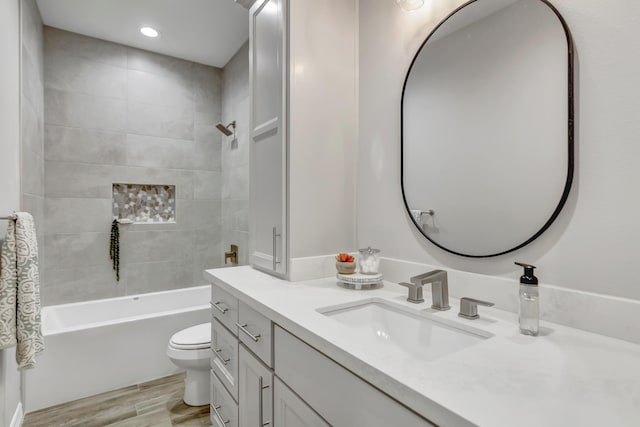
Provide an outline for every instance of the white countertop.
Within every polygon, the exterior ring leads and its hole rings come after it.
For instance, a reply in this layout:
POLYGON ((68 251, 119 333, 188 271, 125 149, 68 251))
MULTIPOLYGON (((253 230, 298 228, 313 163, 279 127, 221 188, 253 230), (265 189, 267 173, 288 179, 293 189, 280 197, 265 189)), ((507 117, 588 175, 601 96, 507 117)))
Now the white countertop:
POLYGON ((359 291, 339 287, 335 278, 296 282, 281 280, 246 266, 208 270, 207 274, 212 282, 219 285, 329 357, 431 421, 444 426, 603 426, 640 426, 640 345, 542 321, 540 337, 520 335, 515 314, 479 306, 480 319, 470 321, 457 317, 459 302, 451 298, 451 311, 439 312, 430 309, 430 291, 425 289, 425 304, 416 305, 406 302, 407 288, 386 281, 382 289, 359 291), (430 313, 433 317, 482 330, 494 336, 475 345, 432 361, 425 361, 411 355, 367 344, 341 323, 316 311, 323 307, 353 302, 371 298, 380 298, 430 313))

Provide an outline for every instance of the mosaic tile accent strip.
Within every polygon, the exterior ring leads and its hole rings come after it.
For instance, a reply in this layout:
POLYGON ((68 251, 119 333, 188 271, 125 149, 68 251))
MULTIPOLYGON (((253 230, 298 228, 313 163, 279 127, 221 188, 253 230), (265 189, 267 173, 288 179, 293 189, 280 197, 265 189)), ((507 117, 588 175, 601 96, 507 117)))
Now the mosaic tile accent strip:
POLYGON ((135 223, 168 223, 175 222, 176 213, 175 210, 175 185, 160 185, 128 184, 114 183, 112 194, 114 219, 127 219, 131 220, 135 223))

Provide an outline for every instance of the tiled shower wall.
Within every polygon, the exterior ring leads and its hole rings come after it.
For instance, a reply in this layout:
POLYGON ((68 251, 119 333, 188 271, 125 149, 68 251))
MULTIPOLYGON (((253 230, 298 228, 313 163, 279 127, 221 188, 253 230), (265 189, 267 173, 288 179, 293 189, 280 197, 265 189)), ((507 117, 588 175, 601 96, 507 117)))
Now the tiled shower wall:
POLYGON ((227 249, 231 243, 239 245, 239 264, 248 264, 249 218, 249 63, 249 47, 247 42, 224 67, 222 91, 222 117, 225 125, 235 120, 237 125, 236 137, 223 137, 222 146, 222 192, 223 244, 227 249))
POLYGON ((202 270, 222 265, 221 227, 222 209, 221 134, 215 128, 221 117, 222 70, 51 28, 44 27, 45 143, 45 258, 43 263, 46 279, 42 291, 43 304, 47 305, 157 291, 203 284, 202 270), (121 226, 121 281, 117 283, 108 258, 110 224, 112 219, 112 183, 176 185, 176 224, 138 224, 121 226))
MULTIPOLYGON (((45 202, 44 169, 44 135, 43 64, 43 43, 42 20, 35 0, 22 0, 21 7, 22 34, 21 41, 21 122, 21 155, 22 159, 21 176, 22 205, 21 209, 32 214, 35 221, 40 260, 44 260, 44 206, 45 202)), ((40 269, 41 282, 44 279, 45 273, 40 269)))

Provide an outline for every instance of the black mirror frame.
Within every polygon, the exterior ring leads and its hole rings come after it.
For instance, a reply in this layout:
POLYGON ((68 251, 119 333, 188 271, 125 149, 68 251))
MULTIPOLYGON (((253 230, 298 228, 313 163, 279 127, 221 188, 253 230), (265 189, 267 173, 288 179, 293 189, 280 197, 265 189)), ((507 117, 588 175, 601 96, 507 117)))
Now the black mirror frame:
POLYGON ((457 255, 470 258, 486 258, 500 256, 517 250, 532 242, 545 232, 558 216, 567 201, 573 181, 574 169, 574 55, 573 40, 568 25, 557 9, 548 0, 538 0, 551 9, 559 20, 564 30, 567 43, 568 63, 568 157, 567 174, 563 193, 557 206, 548 220, 536 233, 524 242, 510 249, 501 252, 485 255, 475 255, 460 253, 445 247, 431 239, 411 214, 410 208, 407 202, 404 185, 404 101, 408 78, 417 59, 426 44, 437 30, 454 15, 467 6, 479 0, 470 0, 458 7, 443 19, 430 33, 421 45, 413 58, 407 71, 403 85, 400 110, 401 130, 400 152, 401 158, 400 178, 403 201, 408 214, 415 226, 426 239, 444 251, 457 255))

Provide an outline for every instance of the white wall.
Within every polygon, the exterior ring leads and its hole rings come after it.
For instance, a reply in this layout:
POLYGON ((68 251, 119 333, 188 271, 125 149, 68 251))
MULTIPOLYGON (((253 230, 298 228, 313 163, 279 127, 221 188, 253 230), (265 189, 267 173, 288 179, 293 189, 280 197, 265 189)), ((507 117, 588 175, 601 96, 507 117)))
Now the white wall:
MULTIPOLYGON (((0 56, 3 64, 0 68, 0 216, 5 216, 15 210, 20 210, 20 170, 19 109, 20 87, 19 66, 20 62, 19 5, 19 0, 0 1, 0 56)), ((0 422, 4 427, 9 425, 20 401, 20 378, 15 360, 15 347, 5 350, 0 350, 0 422)), ((6 221, 0 221, 0 241, 4 236, 6 225, 6 221)))
POLYGON ((576 168, 574 184, 568 202, 556 222, 537 241, 516 252, 492 259, 469 259, 451 255, 435 247, 415 230, 403 206, 400 189, 400 99, 403 81, 410 62, 422 41, 439 21, 464 1, 458 0, 431 0, 419 11, 405 14, 390 0, 360 0, 359 115, 359 163, 357 217, 357 238, 359 246, 373 245, 381 248, 385 256, 491 275, 507 276, 517 280, 520 274, 512 261, 517 260, 536 263, 541 282, 581 290, 640 300, 640 288, 635 267, 640 256, 640 229, 638 192, 640 147, 637 141, 640 130, 640 85, 636 82, 640 71, 640 57, 633 53, 640 51, 640 3, 630 0, 620 0, 615 6, 596 0, 553 0, 572 32, 576 49, 576 168))
POLYGON ((290 209, 289 214, 290 242, 289 253, 291 258, 330 254, 355 249, 355 181, 354 158, 356 153, 357 131, 356 71, 357 67, 357 2, 353 0, 310 1, 302 2, 290 1, 290 72, 289 187, 290 209))

